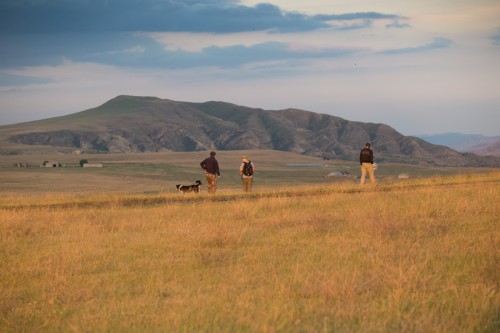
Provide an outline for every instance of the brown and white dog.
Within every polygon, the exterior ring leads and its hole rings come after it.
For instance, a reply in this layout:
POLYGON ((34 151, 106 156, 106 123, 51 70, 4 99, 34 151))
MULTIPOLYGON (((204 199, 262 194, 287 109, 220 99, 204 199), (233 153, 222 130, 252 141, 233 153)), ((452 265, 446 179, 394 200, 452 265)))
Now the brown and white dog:
POLYGON ((180 184, 176 185, 177 190, 182 193, 188 193, 190 192, 199 193, 200 189, 200 187, 202 184, 203 183, 199 180, 198 179, 195 183, 197 184, 189 185, 182 185, 180 184))

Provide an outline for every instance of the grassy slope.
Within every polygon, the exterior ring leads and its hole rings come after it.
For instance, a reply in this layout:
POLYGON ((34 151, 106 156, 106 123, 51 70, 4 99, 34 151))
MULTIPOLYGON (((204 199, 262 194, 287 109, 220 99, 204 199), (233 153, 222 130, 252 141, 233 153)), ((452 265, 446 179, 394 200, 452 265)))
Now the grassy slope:
POLYGON ((500 237, 498 229, 500 173, 438 177, 361 188, 353 184, 302 186, 282 190, 257 192, 248 197, 229 193, 212 196, 181 196, 170 194, 138 195, 41 195, 28 198, 14 195, 4 196, 0 210, 0 278, 0 331, 121 331, 314 332, 494 332, 499 330, 500 297, 498 290, 499 272, 498 268, 500 237))

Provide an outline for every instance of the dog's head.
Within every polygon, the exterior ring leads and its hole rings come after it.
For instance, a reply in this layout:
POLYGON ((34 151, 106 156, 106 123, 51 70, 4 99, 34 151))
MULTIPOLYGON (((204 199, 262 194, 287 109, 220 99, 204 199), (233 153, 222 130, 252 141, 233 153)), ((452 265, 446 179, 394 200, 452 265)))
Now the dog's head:
POLYGON ((181 186, 181 184, 177 184, 176 187, 178 191, 181 186))
POLYGON ((196 185, 202 185, 202 182, 200 180, 196 180, 195 184, 196 182, 196 185))

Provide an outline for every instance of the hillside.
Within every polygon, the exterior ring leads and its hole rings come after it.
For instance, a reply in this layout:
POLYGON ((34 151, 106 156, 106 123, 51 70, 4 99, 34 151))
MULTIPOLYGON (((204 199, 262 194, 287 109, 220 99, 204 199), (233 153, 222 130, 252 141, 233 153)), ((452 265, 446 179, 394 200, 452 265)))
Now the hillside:
POLYGON ((445 134, 425 135, 417 135, 422 139, 434 144, 444 145, 460 152, 470 152, 479 155, 491 155, 500 157, 500 136, 487 136, 471 134, 455 133, 443 133, 445 134))
POLYGON ((500 139, 496 141, 488 144, 484 144, 478 145, 473 147, 470 151, 478 155, 485 156, 491 155, 493 156, 500 157, 500 139))
POLYGON ((333 116, 295 109, 278 110, 274 111, 245 107, 223 102, 189 103, 151 97, 119 96, 98 107, 66 116, 0 127, 1 154, 21 154, 37 152, 48 152, 71 153, 76 151, 90 153, 186 151, 263 149, 287 151, 330 159, 357 160, 360 148, 367 142, 371 142, 374 148, 377 162, 393 162, 441 166, 500 166, 500 159, 460 153, 447 147, 434 145, 415 137, 404 136, 389 126, 381 124, 354 122, 333 116))

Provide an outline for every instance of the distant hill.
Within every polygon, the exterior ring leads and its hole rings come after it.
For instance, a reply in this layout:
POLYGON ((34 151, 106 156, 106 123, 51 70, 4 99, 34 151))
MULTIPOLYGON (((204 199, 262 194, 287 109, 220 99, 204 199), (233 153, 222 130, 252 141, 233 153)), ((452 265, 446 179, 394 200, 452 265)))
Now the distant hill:
POLYGON ((358 160, 360 148, 367 142, 372 142, 377 162, 393 162, 440 166, 500 166, 500 158, 484 157, 468 153, 460 153, 447 147, 432 144, 416 137, 404 136, 389 126, 382 124, 355 122, 329 115, 295 109, 267 110, 245 107, 223 102, 190 103, 149 97, 119 96, 98 107, 66 116, 0 127, 0 154, 20 154, 40 152, 52 152, 69 153, 77 151, 90 153, 182 151, 268 149, 294 152, 329 159, 358 160))
POLYGON ((449 147, 460 152, 469 152, 484 156, 489 155, 500 157, 500 136, 487 136, 470 134, 454 133, 443 133, 445 134, 427 135, 419 135, 417 136, 431 143, 442 145, 449 147))
POLYGON ((486 144, 481 144, 476 146, 469 150, 469 151, 474 153, 478 155, 485 156, 491 155, 492 156, 500 157, 500 139, 492 143, 486 144))

